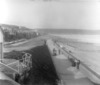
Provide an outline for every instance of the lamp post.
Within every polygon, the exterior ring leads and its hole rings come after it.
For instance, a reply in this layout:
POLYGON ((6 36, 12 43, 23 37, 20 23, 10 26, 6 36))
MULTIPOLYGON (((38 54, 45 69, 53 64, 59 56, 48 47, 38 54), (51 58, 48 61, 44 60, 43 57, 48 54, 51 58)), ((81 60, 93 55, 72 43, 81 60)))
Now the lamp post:
POLYGON ((0 28, 0 62, 2 62, 3 56, 3 34, 1 26, 0 28))

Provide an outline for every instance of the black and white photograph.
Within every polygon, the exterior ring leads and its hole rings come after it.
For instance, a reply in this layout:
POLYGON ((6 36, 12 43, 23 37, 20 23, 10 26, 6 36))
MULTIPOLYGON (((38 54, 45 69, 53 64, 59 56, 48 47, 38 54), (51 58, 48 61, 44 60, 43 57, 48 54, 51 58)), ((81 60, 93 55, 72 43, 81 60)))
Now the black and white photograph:
POLYGON ((0 0, 0 85, 100 85, 100 0, 0 0))

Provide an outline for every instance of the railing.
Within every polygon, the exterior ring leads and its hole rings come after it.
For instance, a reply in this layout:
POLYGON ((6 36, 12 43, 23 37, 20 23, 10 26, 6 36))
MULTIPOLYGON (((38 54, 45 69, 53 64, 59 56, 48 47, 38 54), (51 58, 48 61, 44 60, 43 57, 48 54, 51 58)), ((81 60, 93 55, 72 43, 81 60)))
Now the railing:
POLYGON ((23 58, 16 61, 9 63, 10 64, 5 64, 3 61, 7 59, 2 59, 2 62, 0 62, 0 67, 1 71, 4 67, 7 68, 8 68, 17 73, 20 73, 20 68, 22 65, 22 68, 26 68, 29 69, 33 66, 31 65, 32 63, 31 59, 32 61, 31 57, 32 55, 28 53, 24 52, 23 51, 24 55, 21 57, 23 58), (19 68, 17 69, 14 68, 10 66, 15 65, 19 68))

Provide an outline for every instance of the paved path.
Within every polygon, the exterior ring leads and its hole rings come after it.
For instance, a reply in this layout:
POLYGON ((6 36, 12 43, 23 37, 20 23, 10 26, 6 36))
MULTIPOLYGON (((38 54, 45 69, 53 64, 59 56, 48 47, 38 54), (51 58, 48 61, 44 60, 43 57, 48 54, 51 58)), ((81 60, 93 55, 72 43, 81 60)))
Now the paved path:
MULTIPOLYGON (((55 67, 59 76, 62 81, 62 85, 93 85, 93 83, 87 78, 85 77, 87 76, 83 76, 85 75, 80 72, 82 71, 80 71, 75 68, 71 67, 71 63, 68 59, 68 56, 64 56, 62 53, 61 55, 53 56, 52 57, 53 62, 54 62, 55 67)), ((54 47, 55 48, 57 49, 54 45, 54 43, 53 42, 49 40, 48 42, 47 40, 47 44, 52 55, 52 51, 54 47)))
MULTIPOLYGON (((97 69, 96 69, 91 68, 91 66, 93 63, 90 64, 90 66, 88 65, 90 62, 86 62, 89 63, 87 64, 82 60, 85 60, 80 58, 82 57, 79 57, 83 55, 81 54, 80 56, 74 54, 72 50, 72 53, 69 53, 69 51, 65 49, 61 48, 57 45, 56 45, 58 48, 59 49, 67 56, 67 55, 71 55, 69 56, 75 59, 77 59, 81 61, 80 68, 81 72, 85 73, 83 74, 85 75, 92 81, 96 83, 100 84, 100 75, 97 74, 98 70, 97 72, 97 69)), ((79 54, 78 52, 77 54, 79 54)), ((85 56, 85 55, 84 54, 84 56, 85 56)), ((83 56, 83 58, 84 58, 84 57, 83 56)), ((93 60, 92 59, 92 61, 93 61, 93 60)))
POLYGON ((55 66, 57 70, 57 72, 59 75, 59 76, 63 81, 64 85, 93 85, 93 84, 88 78, 87 79, 85 75, 84 77, 84 75, 81 71, 76 69, 77 68, 71 67, 71 63, 67 58, 66 59, 64 55, 59 55, 57 56, 53 56, 54 58, 53 59, 55 66))

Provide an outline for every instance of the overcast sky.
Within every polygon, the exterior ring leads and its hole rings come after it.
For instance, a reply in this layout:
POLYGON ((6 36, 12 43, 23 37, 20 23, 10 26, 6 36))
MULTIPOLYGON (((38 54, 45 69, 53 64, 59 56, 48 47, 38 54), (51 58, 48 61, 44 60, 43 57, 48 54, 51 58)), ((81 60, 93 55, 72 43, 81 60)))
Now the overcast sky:
POLYGON ((24 26, 31 28, 64 28, 84 29, 91 29, 95 30, 100 29, 100 4, 99 0, 57 0, 53 1, 53 0, 51 2, 49 1, 44 2, 37 0, 38 1, 34 0, 0 0, 0 23, 8 24, 12 24, 24 26))

